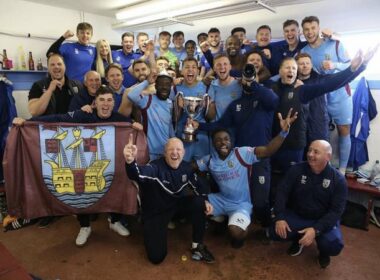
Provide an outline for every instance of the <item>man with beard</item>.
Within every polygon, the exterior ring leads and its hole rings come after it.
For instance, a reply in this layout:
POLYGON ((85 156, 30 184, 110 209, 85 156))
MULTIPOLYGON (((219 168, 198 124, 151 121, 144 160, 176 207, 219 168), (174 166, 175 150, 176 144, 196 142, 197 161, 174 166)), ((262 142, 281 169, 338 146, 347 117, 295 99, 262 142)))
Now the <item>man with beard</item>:
POLYGON ((144 130, 147 136, 149 150, 150 156, 150 160, 154 160, 164 154, 164 147, 169 138, 174 137, 174 130, 172 120, 172 116, 173 104, 169 97, 171 90, 172 81, 173 81, 172 77, 165 72, 160 72, 157 76, 153 71, 148 77, 148 79, 133 87, 127 97, 135 105, 142 110, 144 130), (143 92, 149 85, 155 83, 155 94, 144 95, 143 92))
POLYGON ((218 28, 210 28, 209 32, 208 30, 208 35, 207 42, 209 43, 212 55, 215 56, 215 55, 223 52, 223 45, 221 42, 220 32, 218 28))
MULTIPOLYGON (((303 19, 302 23, 303 33, 308 43, 308 45, 302 49, 302 52, 306 52, 311 56, 314 69, 321 74, 332 74, 345 70, 349 65, 350 59, 342 43, 334 40, 325 40, 320 37, 319 19, 314 16, 310 16, 303 19)), ((337 126, 339 137, 339 168, 343 175, 346 169, 351 148, 350 127, 352 122, 353 106, 351 92, 348 84, 344 85, 341 87, 331 92, 327 96, 327 109, 331 119, 337 126)))
MULTIPOLYGON (((218 28, 211 28, 208 32, 208 34, 207 41, 203 41, 205 42, 204 44, 208 45, 210 49, 212 57, 213 56, 214 57, 219 54, 223 53, 224 50, 221 41, 220 32, 218 28)), ((212 63, 211 65, 208 57, 207 59, 204 55, 201 60, 201 64, 203 68, 204 66, 208 73, 208 69, 213 68, 212 63)), ((201 46, 202 44, 203 43, 198 44, 201 46)))
POLYGON ((91 70, 85 74, 84 81, 84 87, 82 91, 78 94, 73 97, 69 106, 69 111, 82 110, 91 113, 94 106, 95 95, 97 91, 101 85, 101 78, 99 73, 95 71, 91 70))
MULTIPOLYGON (((192 169, 191 164, 182 160, 185 152, 181 139, 175 138, 170 138, 165 145, 164 156, 156 160, 151 161, 148 165, 142 166, 138 166, 135 161, 138 151, 136 145, 133 145, 133 139, 131 134, 129 143, 124 147, 124 153, 127 174, 130 179, 138 182, 140 187, 142 202, 142 215, 144 242, 149 261, 155 264, 160 264, 165 258, 167 254, 167 227, 169 222, 176 213, 181 212, 189 215, 191 220, 193 229, 191 251, 193 260, 203 260, 208 263, 212 263, 216 260, 203 243, 203 240, 206 228, 206 217, 212 210, 212 206, 207 202, 206 197, 208 192, 208 188, 200 182, 192 169)), ((157 83, 161 83, 158 79, 157 83)))
POLYGON ((240 53, 244 55, 252 50, 252 44, 249 39, 246 38, 246 32, 245 28, 241 27, 236 27, 231 30, 231 36, 235 36, 238 37, 240 44, 240 53))
POLYGON ((291 256, 297 256, 301 254, 304 247, 307 247, 316 242, 319 252, 318 261, 321 268, 326 268, 330 263, 330 256, 336 256, 340 253, 344 246, 339 222, 345 207, 347 195, 347 184, 345 178, 333 167, 329 164, 332 154, 332 149, 329 143, 323 140, 317 140, 311 143, 307 155, 307 162, 297 164, 291 167, 287 173, 285 178, 279 187, 274 208, 274 217, 275 223, 270 232, 273 239, 280 240, 293 241, 287 252, 291 256))
MULTIPOLYGON (((183 67, 182 71, 183 79, 182 83, 177 85, 175 88, 176 93, 182 92, 183 97, 198 97, 203 98, 207 92, 207 88, 202 82, 197 80, 198 72, 197 62, 195 58, 186 58, 183 63, 183 67)), ((209 138, 207 132, 202 131, 202 132, 197 133, 197 141, 189 143, 184 144, 186 151, 184 159, 187 161, 191 161, 193 159, 199 159, 205 155, 209 154, 209 138)), ((183 133, 184 127, 187 121, 188 116, 183 112, 180 119, 178 122, 176 129, 176 133, 177 137, 181 138, 183 133)), ((203 122, 205 121, 205 116, 200 115, 196 117, 196 120, 203 122)), ((177 97, 182 99, 182 96, 177 97)))
POLYGON ((58 54, 52 54, 48 59, 48 77, 42 80, 35 82, 30 90, 28 98, 29 99, 28 106, 29 113, 33 116, 48 115, 50 114, 67 113, 72 98, 80 92, 82 85, 78 82, 71 80, 65 75, 66 67, 62 56, 58 54))
MULTIPOLYGON (((71 101, 74 96, 79 94, 82 89, 81 83, 69 79, 65 74, 66 68, 63 57, 59 54, 55 53, 50 55, 48 59, 48 77, 42 80, 35 82, 29 92, 28 110, 33 117, 45 115, 58 114, 63 114, 68 112, 69 106, 71 101)), ((39 225, 40 228, 46 228, 55 218, 50 216, 40 220, 39 225)))
MULTIPOLYGON (((118 112, 126 116, 130 116, 132 114, 134 120, 142 123, 142 119, 141 112, 138 107, 134 106, 132 102, 128 99, 128 95, 134 86, 126 89, 123 95, 121 103, 118 112)), ((137 81, 137 83, 141 83, 146 80, 150 73, 151 72, 148 64, 143 60, 135 60, 132 65, 133 74, 137 81)), ((154 94, 156 90, 155 89, 154 84, 149 84, 149 86, 141 93, 145 95, 154 94)))
POLYGON ((252 164, 263 158, 269 157, 280 147, 288 133, 291 125, 297 117, 297 112, 292 117, 290 109, 285 120, 279 113, 278 116, 282 130, 277 137, 276 137, 265 146, 232 148, 231 138, 227 130, 223 129, 214 131, 212 138, 217 155, 207 156, 196 162, 201 171, 209 171, 219 187, 220 192, 208 194, 208 200, 212 206, 212 210, 211 214, 215 216, 228 215, 228 227, 231 238, 231 245, 235 248, 239 248, 243 245, 251 219, 252 207, 249 182, 252 170, 252 164))

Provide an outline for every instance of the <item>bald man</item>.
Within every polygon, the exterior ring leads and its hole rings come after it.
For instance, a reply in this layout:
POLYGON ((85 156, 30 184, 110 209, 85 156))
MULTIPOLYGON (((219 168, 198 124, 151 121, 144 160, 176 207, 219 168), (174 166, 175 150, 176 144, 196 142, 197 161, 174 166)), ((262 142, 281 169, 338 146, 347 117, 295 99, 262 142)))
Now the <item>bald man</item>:
POLYGON ((292 256, 297 256, 301 254, 304 247, 308 247, 316 241, 319 253, 318 260, 321 268, 326 268, 330 263, 330 256, 335 256, 339 254, 344 246, 341 232, 339 224, 340 219, 345 207, 347 195, 347 188, 346 181, 342 174, 329 164, 332 153, 331 145, 326 140, 315 140, 310 145, 307 154, 307 162, 297 164, 291 167, 288 171, 285 178, 279 186, 274 207, 274 219, 275 223, 271 230, 271 237, 276 240, 287 240, 292 241, 292 245, 288 249, 287 253, 292 256))
POLYGON ((124 149, 124 155, 126 163, 126 169, 128 176, 131 180, 138 182, 142 201, 142 214, 144 241, 145 247, 149 261, 155 264, 161 263, 165 258, 167 254, 167 227, 169 222, 178 211, 184 214, 189 214, 193 229, 192 240, 192 258, 195 260, 203 260, 208 263, 214 262, 214 258, 203 243, 203 239, 205 232, 206 216, 212 212, 212 205, 206 201, 207 198, 208 188, 201 184, 189 163, 182 161, 185 153, 184 147, 182 141, 177 138, 170 138, 165 145, 164 156, 151 162, 147 165, 143 166, 138 166, 135 161, 138 152, 137 146, 133 144, 132 134, 128 142, 124 149))

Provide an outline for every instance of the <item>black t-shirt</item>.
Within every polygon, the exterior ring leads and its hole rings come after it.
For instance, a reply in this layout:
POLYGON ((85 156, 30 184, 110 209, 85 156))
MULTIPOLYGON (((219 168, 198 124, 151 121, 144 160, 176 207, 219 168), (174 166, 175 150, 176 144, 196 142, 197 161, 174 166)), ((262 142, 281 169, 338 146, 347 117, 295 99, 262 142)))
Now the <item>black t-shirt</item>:
MULTIPOLYGON (((65 76, 65 83, 61 89, 57 87, 53 93, 50 100, 45 112, 41 115, 59 114, 63 114, 68 112, 69 107, 72 97, 80 92, 82 86, 80 82, 72 80, 70 80, 65 76)), ((29 92, 28 100, 39 98, 41 97, 43 93, 47 90, 52 80, 49 77, 42 80, 35 82, 29 92)))

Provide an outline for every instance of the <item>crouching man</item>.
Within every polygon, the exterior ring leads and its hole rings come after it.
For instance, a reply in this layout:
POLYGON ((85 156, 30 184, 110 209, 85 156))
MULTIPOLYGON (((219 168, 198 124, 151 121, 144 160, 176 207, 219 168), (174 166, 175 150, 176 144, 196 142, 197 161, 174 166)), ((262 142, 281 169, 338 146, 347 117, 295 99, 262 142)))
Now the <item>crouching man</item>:
POLYGON ((213 146, 217 153, 203 158, 197 161, 198 168, 202 171, 209 171, 219 187, 219 192, 208 195, 208 199, 214 210, 210 213, 214 216, 228 216, 228 228, 231 239, 231 246, 235 248, 239 248, 243 246, 245 238, 248 232, 247 228, 251 222, 252 206, 249 184, 253 164, 272 155, 281 145, 289 132, 290 126, 297 118, 297 112, 292 115, 292 108, 284 120, 279 112, 278 116, 282 130, 277 137, 273 138, 266 146, 250 147, 241 147, 233 148, 231 142, 231 138, 227 129, 219 129, 213 132, 212 136, 213 146))
POLYGON ((308 247, 316 241, 319 253, 318 260, 321 268, 326 268, 330 263, 330 256, 335 256, 339 254, 344 247, 339 221, 344 210, 347 196, 347 187, 345 178, 333 167, 329 163, 332 153, 332 149, 329 143, 323 140, 317 140, 311 143, 307 153, 307 162, 297 164, 291 167, 288 171, 285 178, 279 186, 274 207, 275 223, 271 230, 271 237, 276 240, 286 240, 293 241, 287 252, 290 256, 296 256, 300 255, 304 247, 308 247))

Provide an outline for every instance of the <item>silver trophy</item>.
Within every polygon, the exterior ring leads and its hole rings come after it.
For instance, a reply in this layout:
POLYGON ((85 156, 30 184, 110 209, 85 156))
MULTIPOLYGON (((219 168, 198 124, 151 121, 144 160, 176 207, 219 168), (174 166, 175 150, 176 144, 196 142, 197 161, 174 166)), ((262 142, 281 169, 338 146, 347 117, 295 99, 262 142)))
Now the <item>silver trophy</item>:
MULTIPOLYGON (((202 99, 202 97, 186 97, 181 93, 179 93, 181 96, 183 100, 183 108, 184 110, 191 120, 199 116, 204 110, 207 115, 209 99, 207 94, 205 94, 202 99)), ((182 140, 185 142, 194 142, 197 140, 196 137, 196 130, 191 123, 192 122, 187 122, 184 128, 182 136, 182 140)))

